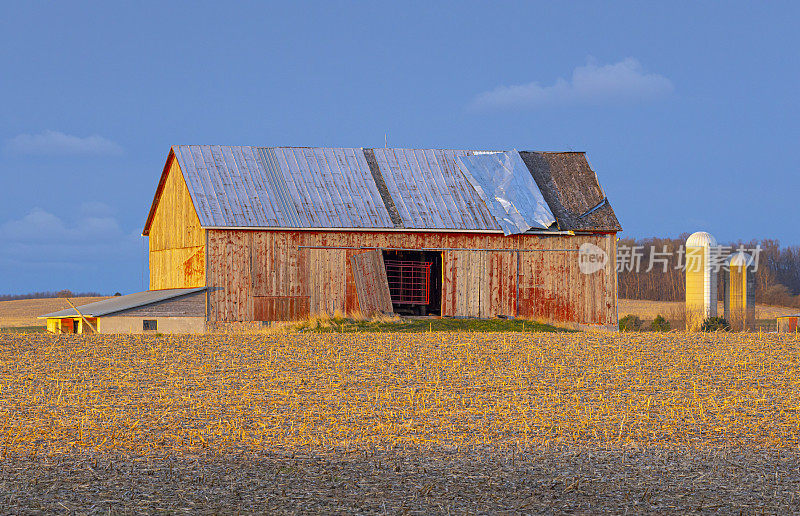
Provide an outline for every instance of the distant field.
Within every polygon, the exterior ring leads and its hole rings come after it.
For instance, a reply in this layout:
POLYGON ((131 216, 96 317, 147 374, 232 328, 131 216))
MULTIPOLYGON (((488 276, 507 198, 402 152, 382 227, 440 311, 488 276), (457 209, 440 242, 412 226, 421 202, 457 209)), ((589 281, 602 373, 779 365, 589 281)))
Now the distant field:
MULTIPOLYGON (((674 314, 683 313, 684 302, 673 302, 623 299, 619 299, 619 316, 624 317, 625 315, 632 314, 647 320, 651 320, 660 314, 668 319, 674 314)), ((795 314, 800 313, 800 309, 796 308, 756 304, 756 319, 773 319, 779 316, 795 314)), ((718 302, 718 312, 722 314, 724 307, 722 302, 718 302)))
MULTIPOLYGON (((62 298, 47 298, 43 299, 34 299, 7 301, 0 301, 0 328, 15 327, 46 326, 45 321, 37 319, 38 316, 68 308, 70 307, 66 300, 62 298)), ((109 297, 77 297, 69 299, 78 306, 106 299, 109 297)))

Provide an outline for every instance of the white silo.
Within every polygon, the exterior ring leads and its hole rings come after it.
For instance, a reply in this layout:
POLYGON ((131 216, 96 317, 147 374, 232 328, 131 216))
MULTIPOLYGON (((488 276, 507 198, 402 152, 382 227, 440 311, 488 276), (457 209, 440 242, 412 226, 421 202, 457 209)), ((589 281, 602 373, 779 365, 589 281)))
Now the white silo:
POLYGON ((753 331, 755 327, 755 275, 752 256, 740 250, 730 255, 726 261, 727 266, 723 274, 724 291, 723 295, 724 307, 724 316, 734 331, 753 331))
POLYGON ((686 242, 686 329, 692 331, 699 330, 704 320, 709 317, 717 317, 717 269, 712 261, 714 257, 712 248, 716 248, 717 243, 713 236, 706 232, 699 231, 690 235, 686 242))

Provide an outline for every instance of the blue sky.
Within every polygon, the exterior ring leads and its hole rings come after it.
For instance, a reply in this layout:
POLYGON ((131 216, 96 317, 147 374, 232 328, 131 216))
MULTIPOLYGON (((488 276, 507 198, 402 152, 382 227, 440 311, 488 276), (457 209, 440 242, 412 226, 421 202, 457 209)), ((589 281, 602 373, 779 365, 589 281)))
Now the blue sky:
POLYGON ((171 144, 279 145, 377 147, 387 142, 393 147, 585 150, 624 227, 623 236, 673 235, 703 229, 722 241, 773 237, 785 244, 800 244, 797 209, 800 153, 800 68, 797 64, 799 6, 794 2, 559 2, 427 2, 415 3, 175 2, 4 2, 0 32, 0 294, 59 289, 133 292, 146 287, 145 239, 139 236, 167 153, 171 144))

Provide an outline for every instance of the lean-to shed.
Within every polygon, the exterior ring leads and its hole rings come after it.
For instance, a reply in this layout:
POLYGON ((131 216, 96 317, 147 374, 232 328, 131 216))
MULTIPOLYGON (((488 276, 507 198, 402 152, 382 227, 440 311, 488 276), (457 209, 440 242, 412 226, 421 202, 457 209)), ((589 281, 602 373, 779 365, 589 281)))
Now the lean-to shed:
POLYGON ((37 317, 46 320, 48 332, 53 333, 203 333, 206 329, 206 297, 204 287, 193 288, 153 290, 115 297, 37 317))
POLYGON ((142 234, 150 238, 150 290, 206 287, 206 317, 210 323, 299 319, 313 313, 392 311, 398 313, 463 317, 523 317, 574 327, 617 328, 616 232, 622 229, 584 153, 403 149, 175 146, 169 152, 142 234), (593 255, 592 267, 584 267, 580 259, 593 255))

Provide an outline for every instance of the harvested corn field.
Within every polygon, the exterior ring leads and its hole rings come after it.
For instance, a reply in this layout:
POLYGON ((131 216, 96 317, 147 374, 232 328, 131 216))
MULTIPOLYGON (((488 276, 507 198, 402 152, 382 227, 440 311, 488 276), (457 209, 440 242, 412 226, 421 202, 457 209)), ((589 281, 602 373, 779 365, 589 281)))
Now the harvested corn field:
POLYGON ((0 335, 0 442, 2 446, 0 504, 22 510, 74 510, 87 512, 175 510, 372 512, 623 511, 689 512, 739 508, 780 511, 799 503, 800 344, 795 335, 663 334, 296 334, 185 337, 0 335))

